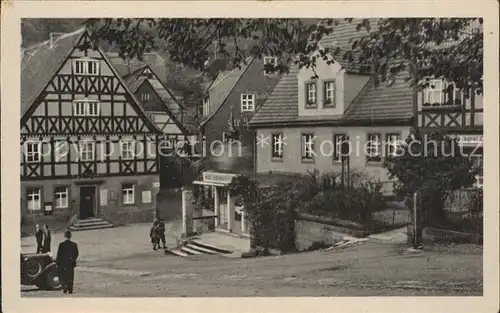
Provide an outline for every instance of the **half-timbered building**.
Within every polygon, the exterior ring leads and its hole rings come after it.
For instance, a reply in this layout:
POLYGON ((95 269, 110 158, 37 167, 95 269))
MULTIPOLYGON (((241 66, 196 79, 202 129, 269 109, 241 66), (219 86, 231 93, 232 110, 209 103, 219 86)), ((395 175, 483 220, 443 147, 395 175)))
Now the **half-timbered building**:
POLYGON ((22 216, 28 220, 44 215, 67 218, 75 222, 82 219, 99 218, 112 223, 140 221, 150 221, 154 213, 159 182, 157 145, 161 132, 147 116, 137 100, 101 50, 93 47, 86 31, 81 29, 75 32, 62 35, 39 45, 23 58, 21 73, 21 204, 22 216))

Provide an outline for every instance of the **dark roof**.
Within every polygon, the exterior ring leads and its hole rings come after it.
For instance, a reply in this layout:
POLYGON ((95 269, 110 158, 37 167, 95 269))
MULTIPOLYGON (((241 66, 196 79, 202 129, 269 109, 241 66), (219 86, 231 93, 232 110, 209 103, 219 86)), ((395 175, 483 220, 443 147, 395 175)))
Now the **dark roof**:
MULTIPOLYGON (((409 84, 404 81, 405 73, 400 73, 390 85, 384 84, 374 87, 371 79, 351 81, 356 84, 364 84, 364 86, 348 86, 350 80, 344 80, 344 89, 354 88, 361 91, 353 98, 351 103, 345 103, 345 111, 343 115, 333 116, 329 115, 307 116, 298 116, 298 76, 299 70, 298 66, 293 65, 288 73, 284 75, 268 99, 251 120, 250 124, 254 126, 260 125, 317 122, 348 125, 363 122, 367 124, 409 120, 413 115, 412 90, 409 84)), ((350 23, 341 21, 332 34, 324 38, 321 43, 325 48, 330 47, 334 44, 340 47, 346 47, 352 38, 366 34, 366 30, 356 31, 357 20, 350 23)), ((349 66, 346 61, 342 60, 342 51, 336 60, 344 69, 349 66)), ((357 75, 355 69, 351 66, 345 75, 357 75)))
POLYGON ((72 49, 83 33, 84 27, 74 32, 62 35, 51 45, 50 40, 43 42, 25 50, 22 58, 21 71, 21 116, 25 115, 24 114, 44 89, 48 83, 50 79, 56 72, 63 62, 68 56, 72 49))
POLYGON ((230 71, 220 73, 210 86, 207 91, 209 96, 210 114, 202 121, 202 125, 206 124, 219 110, 223 105, 231 92, 255 59, 247 59, 246 65, 242 65, 241 68, 236 68, 230 71))

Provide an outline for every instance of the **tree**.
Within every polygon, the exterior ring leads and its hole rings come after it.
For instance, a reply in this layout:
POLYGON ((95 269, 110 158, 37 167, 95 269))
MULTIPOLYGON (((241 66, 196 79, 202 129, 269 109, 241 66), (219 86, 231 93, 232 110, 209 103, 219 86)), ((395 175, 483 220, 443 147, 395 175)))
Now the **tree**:
POLYGON ((455 84, 456 88, 463 89, 468 96, 470 86, 474 85, 477 93, 483 93, 483 46, 482 19, 466 18, 409 18, 363 19, 355 21, 351 19, 195 19, 135 19, 89 19, 86 23, 96 41, 105 40, 119 47, 121 55, 125 58, 141 57, 142 53, 155 49, 163 49, 169 53, 173 61, 201 70, 206 70, 206 65, 214 49, 222 56, 230 60, 235 66, 244 63, 248 56, 260 57, 270 54, 278 57, 279 61, 276 69, 282 72, 287 71, 292 63, 296 63, 300 67, 315 68, 318 57, 333 64, 338 57, 358 66, 360 70, 374 75, 376 84, 403 71, 408 71, 408 80, 413 84, 427 85, 430 77, 442 78, 455 84), (355 23, 360 35, 345 47, 330 48, 319 45, 324 36, 332 34, 340 22, 355 23), (442 45, 453 40, 454 45, 442 45))
POLYGON ((451 191, 471 186, 474 181, 475 172, 472 167, 472 163, 469 157, 464 153, 456 140, 442 133, 434 132, 423 138, 408 139, 406 143, 398 148, 396 156, 386 158, 383 165, 387 170, 391 179, 397 178, 395 189, 396 196, 409 197, 419 190, 425 225, 433 226, 445 224, 444 202, 451 191))

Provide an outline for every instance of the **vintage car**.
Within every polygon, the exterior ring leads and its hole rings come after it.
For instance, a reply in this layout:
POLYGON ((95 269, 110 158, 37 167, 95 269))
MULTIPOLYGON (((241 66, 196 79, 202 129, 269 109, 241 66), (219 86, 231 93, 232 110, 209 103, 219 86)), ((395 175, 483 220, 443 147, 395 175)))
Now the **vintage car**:
POLYGON ((21 285, 34 285, 41 289, 51 290, 52 289, 57 289, 60 287, 60 283, 58 275, 57 266, 50 254, 39 254, 32 253, 28 254, 21 254, 21 285))

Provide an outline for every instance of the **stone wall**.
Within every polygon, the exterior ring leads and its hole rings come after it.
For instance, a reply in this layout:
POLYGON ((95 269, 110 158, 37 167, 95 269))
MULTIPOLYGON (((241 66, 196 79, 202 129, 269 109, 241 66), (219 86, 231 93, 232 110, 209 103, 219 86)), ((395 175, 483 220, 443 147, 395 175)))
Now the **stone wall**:
POLYGON ((304 251, 311 247, 313 244, 322 243, 326 245, 331 245, 343 239, 343 235, 335 231, 333 226, 317 222, 305 220, 296 220, 294 225, 295 227, 295 232, 296 236, 295 241, 296 247, 298 251, 304 251))

